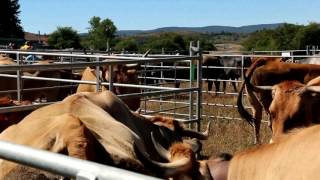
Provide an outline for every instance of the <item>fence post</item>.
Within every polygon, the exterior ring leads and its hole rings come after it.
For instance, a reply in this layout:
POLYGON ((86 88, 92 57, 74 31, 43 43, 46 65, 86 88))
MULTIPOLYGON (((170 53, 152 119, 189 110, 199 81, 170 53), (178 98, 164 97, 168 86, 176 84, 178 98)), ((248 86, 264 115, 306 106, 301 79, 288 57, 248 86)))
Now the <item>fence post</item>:
MULTIPOLYGON (((100 72, 100 67, 98 64, 96 67, 96 73, 95 71, 96 75, 96 92, 100 92, 101 87, 100 72)), ((98 62, 101 60, 98 58, 96 58, 96 61, 98 62)))
MULTIPOLYGON (((193 93, 194 92, 190 91, 189 96, 189 105, 190 103, 189 110, 189 120, 192 120, 193 118, 193 93)), ((192 88, 194 77, 192 77, 192 73, 193 73, 192 69, 193 64, 193 60, 190 60, 190 64, 189 67, 190 65, 189 76, 190 74, 189 81, 189 88, 192 88)), ((190 57, 194 56, 194 53, 192 49, 193 45, 193 41, 191 41, 190 44, 189 51, 189 55, 190 57)), ((191 128, 191 126, 188 127, 191 128)), ((189 125, 191 125, 190 123, 189 125)))
MULTIPOLYGON (((147 63, 145 60, 144 67, 144 85, 147 85, 147 76, 146 78, 147 74, 147 63)), ((143 99, 144 103, 144 114, 148 113, 147 112, 147 98, 146 95, 143 99)), ((144 89, 141 91, 145 92, 149 90, 148 89, 144 89)))
MULTIPOLYGON (((21 72, 19 68, 17 71, 17 99, 20 103, 21 101, 21 97, 22 99, 21 94, 21 72)), ((20 56, 18 51, 17 53, 17 65, 21 66, 20 65, 20 56)))
MULTIPOLYGON (((163 81, 162 83, 163 80, 164 82, 163 77, 164 79, 163 70, 163 65, 164 67, 163 62, 164 61, 160 62, 161 69, 160 74, 160 80, 157 81, 160 87, 161 86, 162 86, 163 81)), ((160 95, 160 101, 159 106, 161 112, 162 110, 162 104, 163 98, 161 94, 160 95)))
POLYGON ((111 64, 109 64, 109 73, 108 71, 109 75, 109 80, 108 78, 109 84, 109 90, 112 91, 113 89, 113 65, 111 64))
POLYGON ((197 106, 196 110, 197 116, 197 130, 200 131, 200 122, 202 118, 202 99, 202 52, 200 48, 200 42, 198 39, 197 44, 199 60, 197 62, 197 86, 198 90, 197 95, 197 106))

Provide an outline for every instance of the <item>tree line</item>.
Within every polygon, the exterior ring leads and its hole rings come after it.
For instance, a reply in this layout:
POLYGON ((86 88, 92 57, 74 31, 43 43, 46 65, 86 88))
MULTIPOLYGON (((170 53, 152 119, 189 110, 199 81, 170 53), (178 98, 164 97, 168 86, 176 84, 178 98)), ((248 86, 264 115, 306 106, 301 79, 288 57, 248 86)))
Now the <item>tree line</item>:
POLYGON ((305 26, 301 25, 289 24, 285 23, 285 24, 273 30, 265 30, 257 31, 251 34, 247 39, 242 42, 244 49, 249 51, 254 50, 287 50, 302 49, 306 49, 306 46, 320 46, 320 25, 316 23, 311 23, 305 26))
POLYGON ((201 46, 204 50, 215 50, 214 41, 211 37, 211 39, 204 35, 192 33, 184 33, 186 34, 166 32, 162 33, 147 34, 132 36, 116 36, 117 28, 111 19, 102 19, 99 17, 93 16, 89 21, 89 25, 90 25, 88 33, 85 35, 79 36, 77 32, 70 27, 58 27, 56 31, 49 35, 48 44, 57 49, 70 48, 70 47, 87 49, 92 50, 106 50, 109 48, 114 51, 121 52, 144 52, 150 48, 153 52, 161 53, 163 51, 167 52, 171 52, 188 53, 189 46, 189 42, 192 41, 200 40, 201 46))
MULTIPOLYGON (((237 42, 241 42, 245 50, 281 50, 304 49, 308 46, 320 46, 320 25, 316 23, 312 23, 305 25, 285 24, 273 30, 261 30, 250 34, 232 33, 225 32, 217 33, 174 32, 170 32, 142 34, 131 36, 117 36, 117 28, 111 19, 104 19, 94 16, 88 21, 89 27, 88 33, 85 36, 81 35, 71 27, 58 27, 54 32, 49 35, 48 42, 51 47, 57 49, 73 48, 78 49, 103 50, 110 49, 116 51, 141 52, 151 49, 155 52, 188 52, 189 42, 200 40, 202 49, 210 51, 216 49, 214 45, 216 43, 237 42)), ((19 17, 20 10, 19 0, 0 0, 0 43, 15 40, 20 40, 24 38, 24 34, 19 17)))

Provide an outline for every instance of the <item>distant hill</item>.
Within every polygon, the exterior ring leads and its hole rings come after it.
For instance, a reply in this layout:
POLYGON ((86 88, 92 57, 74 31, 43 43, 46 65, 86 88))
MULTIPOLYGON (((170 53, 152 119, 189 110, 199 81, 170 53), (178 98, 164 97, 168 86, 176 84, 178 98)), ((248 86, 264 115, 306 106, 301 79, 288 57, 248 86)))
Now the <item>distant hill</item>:
POLYGON ((266 24, 250 25, 237 27, 227 26, 216 26, 196 27, 164 27, 151 30, 121 30, 116 33, 121 36, 126 36, 142 34, 154 33, 165 32, 188 32, 209 33, 219 33, 223 32, 234 33, 250 33, 254 32, 258 30, 269 29, 274 29, 284 24, 282 23, 276 23, 272 24, 266 24))

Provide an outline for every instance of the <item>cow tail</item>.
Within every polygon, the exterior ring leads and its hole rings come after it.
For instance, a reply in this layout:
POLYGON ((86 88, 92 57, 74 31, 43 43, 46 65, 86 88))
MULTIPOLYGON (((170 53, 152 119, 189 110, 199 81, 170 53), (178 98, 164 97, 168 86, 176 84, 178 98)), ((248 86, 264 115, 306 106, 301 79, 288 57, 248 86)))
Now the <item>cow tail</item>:
POLYGON ((245 83, 243 82, 240 90, 239 93, 237 100, 237 103, 238 111, 242 118, 246 120, 251 126, 254 126, 255 119, 254 118, 248 111, 244 106, 243 103, 243 92, 245 85, 245 83))
POLYGON ((251 78, 256 68, 266 64, 267 60, 265 59, 260 59, 256 61, 249 67, 249 68, 244 76, 244 81, 241 86, 241 88, 238 95, 237 101, 238 111, 241 117, 247 121, 251 126, 254 126, 255 119, 248 111, 244 106, 243 103, 243 96, 244 88, 246 87, 248 95, 250 95, 253 101, 256 101, 257 103, 261 103, 253 92, 254 91, 256 91, 254 87, 251 83, 251 78))

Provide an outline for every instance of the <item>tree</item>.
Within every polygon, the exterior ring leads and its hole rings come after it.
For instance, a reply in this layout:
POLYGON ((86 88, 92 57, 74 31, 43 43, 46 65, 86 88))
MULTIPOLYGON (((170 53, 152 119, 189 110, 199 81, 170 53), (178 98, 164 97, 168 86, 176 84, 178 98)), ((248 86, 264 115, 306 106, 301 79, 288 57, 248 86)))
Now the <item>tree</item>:
POLYGON ((164 47, 165 52, 180 51, 186 51, 186 46, 185 42, 183 38, 180 34, 174 33, 162 33, 158 36, 156 36, 150 37, 144 45, 144 49, 151 49, 156 52, 161 52, 164 47))
POLYGON ((272 39, 274 40, 274 49, 279 50, 285 50, 300 49, 294 44, 293 40, 296 36, 298 31, 301 29, 301 26, 292 24, 289 24, 285 23, 285 24, 277 28, 272 35, 273 35, 272 39))
POLYGON ((23 29, 20 24, 21 23, 19 17, 18 19, 20 5, 18 4, 18 0, 1 0, 0 3, 0 36, 6 38, 24 38, 24 34, 23 29))
POLYGON ((116 44, 114 49, 120 51, 124 50, 129 51, 138 51, 138 44, 136 40, 132 38, 126 38, 124 39, 123 39, 116 44))
POLYGON ((251 34, 242 44, 244 46, 245 50, 251 51, 252 50, 275 50, 274 44, 275 44, 273 37, 274 37, 274 31, 272 30, 260 30, 262 31, 257 31, 251 34))
POLYGON ((48 40, 49 45, 53 46, 53 47, 58 49, 71 48, 79 48, 80 46, 80 39, 78 33, 70 27, 58 27, 56 31, 49 35, 48 40))
POLYGON ((202 40, 201 42, 200 40, 200 46, 203 51, 212 51, 217 50, 215 46, 214 47, 214 43, 206 40, 202 40))
POLYGON ((244 46, 246 50, 285 50, 300 49, 304 49, 307 45, 316 46, 320 46, 320 25, 316 23, 311 23, 306 26, 290 24, 285 24, 273 30, 263 30, 253 33, 243 42, 243 46, 244 46))
POLYGON ((107 49, 107 44, 109 43, 114 39, 117 29, 113 22, 109 19, 108 18, 103 20, 102 21, 100 17, 97 17, 95 16, 91 18, 89 22, 90 26, 88 35, 87 39, 87 43, 90 49, 97 49, 101 50, 103 49, 107 49))
POLYGON ((294 39, 294 42, 298 48, 303 49, 307 47, 305 46, 319 46, 320 44, 320 25, 315 23, 310 23, 309 25, 302 28, 297 32, 297 34, 294 39))

